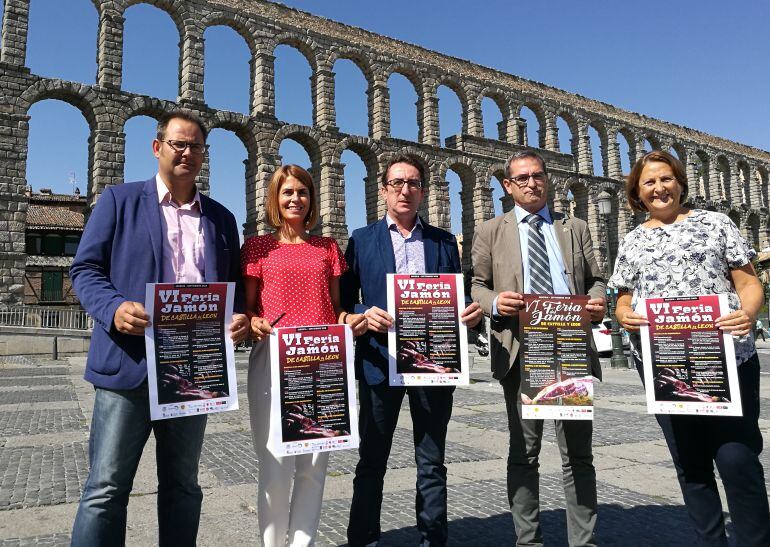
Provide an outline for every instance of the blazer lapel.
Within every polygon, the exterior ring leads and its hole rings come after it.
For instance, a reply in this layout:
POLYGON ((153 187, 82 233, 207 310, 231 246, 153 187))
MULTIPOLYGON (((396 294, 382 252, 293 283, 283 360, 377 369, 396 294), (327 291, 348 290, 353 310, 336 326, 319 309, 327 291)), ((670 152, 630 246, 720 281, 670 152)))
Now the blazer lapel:
POLYGON ((432 227, 423 222, 423 242, 425 266, 425 273, 434 273, 438 272, 439 244, 437 240, 433 236, 432 227))
POLYGON ((379 254, 382 258, 385 273, 395 273, 396 267, 393 246, 387 223, 384 218, 377 224, 377 240, 379 248, 379 254))
POLYGON ((142 199, 142 210, 145 217, 145 225, 148 230, 156 268, 154 278, 160 282, 163 268, 162 263, 162 229, 156 179, 152 178, 145 183, 142 199))
POLYGON ((568 280, 570 290, 573 294, 577 294, 575 285, 574 274, 572 239, 572 235, 570 226, 567 222, 567 218, 560 214, 551 212, 554 222, 554 230, 561 252, 568 280))
POLYGON ((513 277, 511 286, 513 290, 518 292, 524 290, 523 269, 518 223, 515 212, 512 208, 504 218, 505 225, 503 230, 501 247, 503 251, 504 262, 512 266, 511 272, 513 277))
MULTIPOLYGON (((209 282, 215 282, 219 280, 219 276, 217 258, 218 254, 217 249, 217 239, 219 236, 215 224, 206 214, 206 207, 201 203, 202 207, 200 220, 204 241, 204 279, 209 282)), ((201 199, 203 202, 203 195, 201 199)))

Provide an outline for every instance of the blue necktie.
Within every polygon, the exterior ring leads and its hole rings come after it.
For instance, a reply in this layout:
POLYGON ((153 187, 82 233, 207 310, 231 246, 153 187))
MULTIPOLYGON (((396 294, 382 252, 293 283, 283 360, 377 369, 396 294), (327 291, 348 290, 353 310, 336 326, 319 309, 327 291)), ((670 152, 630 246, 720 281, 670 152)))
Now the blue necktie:
POLYGON ((543 219, 539 214, 529 214, 524 220, 530 225, 528 240, 528 246, 530 277, 530 289, 533 294, 553 294, 553 289, 550 271, 549 259, 541 226, 543 219))

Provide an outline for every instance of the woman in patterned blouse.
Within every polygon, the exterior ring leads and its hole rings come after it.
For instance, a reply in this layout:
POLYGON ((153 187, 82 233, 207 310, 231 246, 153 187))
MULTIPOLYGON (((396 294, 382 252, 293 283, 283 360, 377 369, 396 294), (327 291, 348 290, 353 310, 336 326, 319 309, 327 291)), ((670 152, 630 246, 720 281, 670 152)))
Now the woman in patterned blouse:
POLYGON ((642 374, 639 337, 639 327, 648 323, 644 316, 634 311, 637 299, 652 296, 668 297, 707 294, 727 294, 731 312, 715 321, 721 329, 732 333, 738 367, 743 417, 657 414, 656 418, 665 436, 677 473, 686 507, 696 533, 698 545, 727 545, 722 508, 714 473, 714 461, 723 483, 738 545, 770 545, 770 513, 762 466, 758 458, 763 442, 759 426, 759 362, 751 333, 763 301, 763 291, 750 262, 756 254, 741 235, 733 222, 724 214, 684 207, 688 190, 685 169, 679 160, 664 151, 652 151, 638 160, 629 175, 626 186, 628 202, 633 210, 649 212, 649 219, 626 235, 620 247, 614 273, 608 285, 619 290, 616 317, 631 336, 632 353, 638 370, 642 374))
POLYGON ((267 547, 299 547, 313 544, 319 521, 329 452, 275 458, 267 447, 270 426, 271 384, 269 335, 274 324, 280 319, 279 327, 324 325, 338 322, 348 324, 356 337, 368 329, 367 319, 361 314, 347 314, 340 306, 339 276, 348 268, 336 241, 332 238, 309 235, 318 215, 318 204, 312 178, 307 171, 295 164, 278 168, 269 183, 265 208, 267 222, 276 229, 275 233, 250 238, 242 245, 241 258, 248 312, 253 336, 256 340, 249 359, 248 392, 252 435, 259 466, 257 509, 263 544, 267 547))

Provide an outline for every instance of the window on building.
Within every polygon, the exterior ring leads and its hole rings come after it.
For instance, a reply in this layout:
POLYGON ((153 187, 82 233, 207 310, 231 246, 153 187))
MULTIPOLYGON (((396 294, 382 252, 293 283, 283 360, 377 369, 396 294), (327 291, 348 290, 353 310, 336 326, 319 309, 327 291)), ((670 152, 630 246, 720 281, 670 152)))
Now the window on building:
POLYGON ((40 255, 42 247, 42 239, 40 233, 26 233, 26 253, 29 255, 40 255))
POLYGON ((64 238, 58 234, 45 234, 42 239, 42 254, 46 256, 60 256, 63 254, 64 246, 64 238))
POLYGON ((42 273, 41 302, 59 302, 63 300, 63 270, 44 270, 42 273))
POLYGON ((78 246, 80 239, 80 235, 67 235, 64 239, 64 256, 75 256, 78 246))

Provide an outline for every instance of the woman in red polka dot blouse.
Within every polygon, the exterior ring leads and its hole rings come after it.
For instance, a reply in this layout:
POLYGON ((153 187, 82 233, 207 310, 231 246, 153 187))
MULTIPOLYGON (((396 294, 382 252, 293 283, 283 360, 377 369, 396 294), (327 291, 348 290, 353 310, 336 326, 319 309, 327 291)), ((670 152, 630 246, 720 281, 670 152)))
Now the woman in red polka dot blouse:
POLYGON ((270 350, 268 341, 263 341, 271 331, 270 323, 281 317, 279 326, 303 326, 342 323, 350 325, 355 336, 367 331, 367 321, 363 314, 347 314, 340 306, 339 278, 348 267, 335 240, 308 234, 318 218, 318 207, 311 175, 296 164, 278 168, 270 181, 266 203, 267 222, 277 230, 272 234, 248 238, 241 251, 242 270, 253 337, 258 341, 253 346, 249 362, 248 393, 253 441, 259 462, 258 495, 258 512, 263 544, 268 547, 289 545, 293 547, 313 544, 319 521, 329 452, 277 458, 267 449, 271 402, 270 350))

